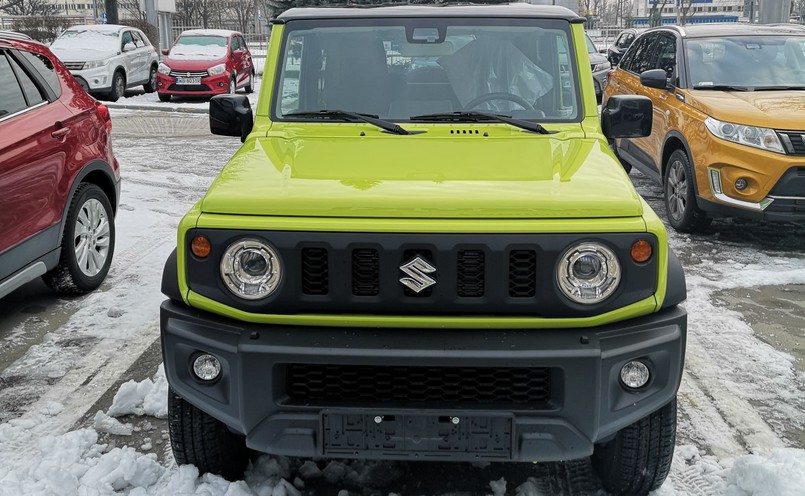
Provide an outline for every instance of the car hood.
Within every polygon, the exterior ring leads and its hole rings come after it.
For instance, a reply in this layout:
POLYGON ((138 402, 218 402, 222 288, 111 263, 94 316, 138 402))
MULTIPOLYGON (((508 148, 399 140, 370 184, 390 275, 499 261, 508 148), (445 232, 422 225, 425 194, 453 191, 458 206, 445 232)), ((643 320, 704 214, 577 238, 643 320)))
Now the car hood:
POLYGON ((163 61, 166 65, 175 70, 189 70, 193 71, 206 70, 218 64, 225 63, 227 59, 224 57, 207 57, 196 55, 168 55, 163 61))
POLYGON ((705 113, 719 120, 728 122, 776 129, 797 130, 805 129, 803 118, 805 114, 805 91, 761 91, 741 92, 725 91, 691 90, 687 99, 688 103, 705 113))
POLYGON ((65 48, 51 47, 51 51, 63 62, 82 62, 102 60, 117 56, 119 52, 112 50, 106 50, 86 48, 65 48))
POLYGON ((513 138, 484 138, 483 134, 437 137, 430 133, 417 135, 357 137, 357 132, 350 137, 264 138, 249 140, 224 168, 201 203, 201 210, 206 213, 282 216, 392 218, 561 218, 630 217, 642 215, 642 205, 629 179, 605 145, 595 140, 582 139, 564 140, 521 133, 513 138))

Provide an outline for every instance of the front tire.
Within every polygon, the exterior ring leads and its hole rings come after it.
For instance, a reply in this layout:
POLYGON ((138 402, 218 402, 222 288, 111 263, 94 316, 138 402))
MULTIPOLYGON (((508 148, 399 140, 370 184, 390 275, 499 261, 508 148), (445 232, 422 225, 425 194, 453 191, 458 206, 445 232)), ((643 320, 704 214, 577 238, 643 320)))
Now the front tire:
POLYGON ((244 438, 231 432, 225 424, 210 416, 178 396, 173 390, 169 389, 168 395, 169 427, 170 440, 175 460, 179 465, 190 464, 195 465, 201 474, 208 472, 220 475, 231 481, 241 480, 249 461, 249 451, 246 446, 244 438))
POLYGON ((98 288, 108 273, 113 256, 115 241, 115 233, 114 216, 110 202, 103 190, 95 184, 82 183, 76 191, 67 214, 65 227, 62 239, 59 265, 43 277, 44 282, 58 293, 81 294, 98 288))
POLYGON ((158 93, 158 97, 161 102, 170 102, 171 100, 172 95, 171 94, 163 93, 158 93))
POLYGON ((669 222, 674 229, 680 232, 698 232, 704 229, 709 225, 711 220, 704 211, 697 207, 694 181, 695 176, 689 159, 685 151, 677 149, 670 156, 667 162, 663 186, 666 211, 669 222))
POLYGON ((236 94, 237 88, 236 81, 234 76, 231 76, 228 91, 229 94, 236 94))
POLYGON ((157 89, 157 66, 152 66, 149 73, 149 79, 147 83, 143 85, 144 91, 147 93, 154 93, 157 89))
POLYGON ((253 93, 254 89, 254 73, 253 71, 250 75, 248 83, 245 87, 244 89, 245 93, 249 94, 253 93))
POLYGON ((671 466, 675 441, 677 404, 675 399, 659 410, 619 431, 610 442, 596 446, 591 461, 605 489, 613 495, 643 495, 660 487, 667 477, 671 466))
POLYGON ((124 96, 125 92, 126 84, 125 75, 119 70, 114 73, 112 81, 111 89, 108 95, 108 99, 113 102, 124 96))

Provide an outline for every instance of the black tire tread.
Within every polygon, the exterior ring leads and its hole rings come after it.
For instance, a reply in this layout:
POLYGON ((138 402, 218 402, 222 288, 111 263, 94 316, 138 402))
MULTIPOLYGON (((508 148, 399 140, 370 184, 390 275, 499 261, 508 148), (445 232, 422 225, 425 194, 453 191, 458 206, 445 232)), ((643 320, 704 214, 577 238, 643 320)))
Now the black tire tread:
POLYGON ((124 94, 117 95, 116 90, 115 79, 119 76, 123 78, 123 82, 124 92, 125 94, 126 81, 126 77, 122 70, 118 70, 114 72, 112 80, 112 86, 108 94, 108 99, 113 102, 117 101, 120 98, 124 96, 124 94))
POLYGON ((685 151, 681 149, 677 149, 672 152, 666 165, 666 177, 663 178, 663 196, 667 211, 668 207, 666 188, 667 175, 675 156, 679 156, 684 166, 686 178, 689 184, 688 189, 691 192, 687 200, 687 214, 678 222, 674 221, 666 210, 666 215, 673 228, 679 232, 692 233, 704 231, 710 224, 713 219, 700 209, 696 203, 696 195, 695 176, 690 159, 685 151))
POLYGON ((241 480, 248 464, 249 454, 244 438, 231 432, 226 425, 187 402, 170 389, 168 394, 169 416, 169 431, 171 444, 175 460, 179 465, 190 464, 195 465, 201 474, 209 472, 220 475, 231 481, 241 480))
POLYGON ((667 477, 671 466, 675 441, 677 404, 675 398, 672 402, 650 415, 621 430, 611 442, 596 447, 592 460, 604 487, 614 495, 644 495, 660 487, 667 477))
POLYGON ((146 93, 151 93, 156 92, 157 88, 156 79, 154 85, 151 85, 151 71, 157 72, 157 67, 156 65, 152 65, 149 69, 149 79, 148 83, 144 84, 143 88, 146 93))

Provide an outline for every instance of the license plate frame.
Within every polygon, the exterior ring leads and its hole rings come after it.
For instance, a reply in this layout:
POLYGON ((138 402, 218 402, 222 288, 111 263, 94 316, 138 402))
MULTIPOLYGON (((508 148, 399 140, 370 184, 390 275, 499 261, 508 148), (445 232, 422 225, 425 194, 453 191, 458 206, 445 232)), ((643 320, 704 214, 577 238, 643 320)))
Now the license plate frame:
POLYGON ((443 413, 358 413, 326 409, 321 415, 323 450, 324 456, 359 456, 364 455, 381 458, 443 459, 450 458, 484 460, 510 460, 512 455, 513 433, 513 415, 506 413, 447 414, 443 413))
POLYGON ((176 76, 176 85, 201 85, 201 77, 182 77, 176 76))

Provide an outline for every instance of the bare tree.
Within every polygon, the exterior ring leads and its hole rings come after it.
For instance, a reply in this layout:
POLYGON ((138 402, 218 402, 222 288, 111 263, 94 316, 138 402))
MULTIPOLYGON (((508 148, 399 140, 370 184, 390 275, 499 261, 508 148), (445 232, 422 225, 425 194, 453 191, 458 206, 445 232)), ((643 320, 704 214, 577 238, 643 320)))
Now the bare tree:
POLYGON ((238 0, 231 2, 230 7, 231 15, 239 31, 245 33, 251 31, 249 28, 253 25, 255 14, 256 0, 238 0))
POLYGON ((666 6, 668 0, 662 0, 662 3, 660 4, 659 0, 652 0, 652 5, 649 14, 649 25, 653 27, 658 26, 662 24, 662 12, 666 6))
POLYGON ((679 6, 680 22, 681 25, 685 25, 688 19, 695 15, 695 10, 693 10, 693 0, 679 0, 680 4, 679 6))
POLYGON ((7 14, 14 16, 51 16, 57 14, 59 11, 57 4, 52 3, 47 0, 20 0, 17 2, 8 6, 4 9, 7 14))

